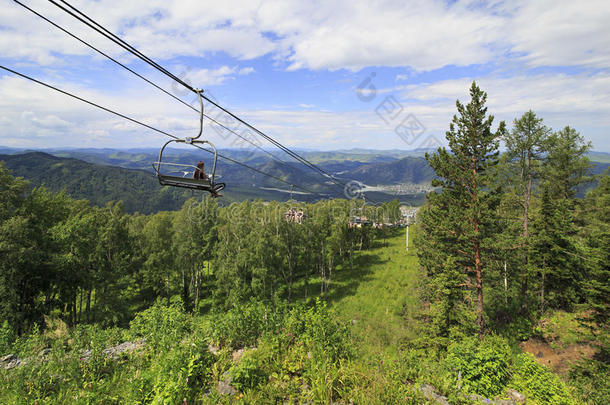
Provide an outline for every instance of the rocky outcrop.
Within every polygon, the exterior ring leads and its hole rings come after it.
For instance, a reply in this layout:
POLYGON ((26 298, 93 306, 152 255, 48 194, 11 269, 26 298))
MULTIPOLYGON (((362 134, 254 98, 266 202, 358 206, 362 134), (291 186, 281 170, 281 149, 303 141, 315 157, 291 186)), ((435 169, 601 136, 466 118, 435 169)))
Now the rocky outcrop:
MULTIPOLYGON (((103 350, 102 353, 107 357, 113 360, 119 358, 122 353, 130 353, 145 347, 145 339, 141 339, 134 342, 125 342, 118 345, 109 347, 103 350)), ((27 364, 31 360, 39 360, 45 363, 52 349, 46 348, 39 353, 38 357, 23 359, 19 359, 13 353, 0 358, 0 367, 6 369, 10 369, 27 364)), ((91 350, 83 350, 80 354, 80 359, 87 362, 91 355, 91 350)))
POLYGON ((218 382, 218 392, 222 395, 233 395, 237 393, 237 391, 232 385, 231 387, 232 377, 229 373, 225 373, 223 376, 224 378, 218 382))
MULTIPOLYGON (((479 395, 473 394, 467 395, 466 398, 481 403, 499 405, 521 405, 526 403, 525 395, 513 389, 508 389, 507 394, 510 399, 489 399, 479 395)), ((427 400, 431 402, 443 405, 449 405, 448 398, 439 394, 434 387, 428 384, 420 384, 418 388, 427 400)))
POLYGON ((517 391, 513 389, 508 389, 507 392, 508 397, 514 401, 519 405, 526 404, 526 397, 524 394, 517 391))
POLYGON ((11 369, 19 366, 25 363, 22 360, 18 358, 13 354, 8 354, 0 359, 0 367, 7 369, 11 369))
POLYGON ((449 405, 448 398, 437 393, 436 389, 432 386, 428 384, 421 384, 418 389, 421 391, 425 398, 432 402, 434 402, 443 405, 449 405))

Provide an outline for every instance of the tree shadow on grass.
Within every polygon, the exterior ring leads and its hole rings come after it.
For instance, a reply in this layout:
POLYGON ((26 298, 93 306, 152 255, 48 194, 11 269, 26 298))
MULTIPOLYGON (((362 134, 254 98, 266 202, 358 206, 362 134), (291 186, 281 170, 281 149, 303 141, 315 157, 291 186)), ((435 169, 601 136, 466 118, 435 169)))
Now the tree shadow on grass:
POLYGON ((350 269, 349 263, 344 264, 334 272, 326 297, 329 302, 337 301, 347 296, 354 295, 359 285, 363 282, 370 281, 374 272, 374 267, 387 261, 382 259, 380 255, 369 252, 363 252, 355 255, 353 262, 353 268, 350 269))
MULTIPOLYGON (((333 269, 331 280, 326 294, 321 295, 321 280, 319 275, 317 275, 309 281, 307 288, 307 301, 323 296, 329 302, 333 302, 354 294, 361 283, 370 280, 374 272, 374 266, 387 262, 378 255, 369 251, 364 251, 360 253, 354 252, 353 264, 353 268, 350 269, 349 260, 333 269)), ((305 293, 306 287, 302 282, 293 289, 293 297, 297 300, 303 300, 306 295, 305 293)))

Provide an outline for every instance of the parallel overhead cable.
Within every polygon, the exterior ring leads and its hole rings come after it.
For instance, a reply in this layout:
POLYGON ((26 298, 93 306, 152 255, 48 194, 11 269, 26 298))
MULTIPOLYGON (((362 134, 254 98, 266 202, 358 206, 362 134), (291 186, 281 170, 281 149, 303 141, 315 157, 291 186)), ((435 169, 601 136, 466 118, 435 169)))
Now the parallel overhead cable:
MULTIPOLYGON (((13 1, 34 14, 73 38, 120 66, 156 88, 166 94, 188 107, 199 114, 199 110, 169 92, 150 80, 97 48, 76 35, 70 32, 56 23, 24 4, 18 0, 13 0, 13 1)), ((250 140, 242 136, 213 118, 204 113, 204 117, 237 136, 268 155, 278 162, 286 165, 286 163, 268 151, 255 144, 250 140)))
MULTIPOLYGON (((64 0, 59 0, 69 8, 63 6, 54 0, 48 0, 53 4, 121 47, 169 77, 192 92, 197 93, 196 89, 173 74, 153 60, 88 16, 84 13, 64 0)), ((287 154, 306 166, 318 172, 336 185, 345 188, 346 184, 338 180, 330 174, 286 147, 252 125, 248 123, 206 96, 202 95, 203 98, 239 122, 247 126, 287 154)))
MULTIPOLYGON (((0 65, 0 69, 2 69, 20 77, 26 79, 53 90, 110 113, 159 133, 175 139, 182 139, 172 134, 144 123, 140 121, 88 100, 54 86, 41 81, 7 67, 0 65)), ((298 188, 311 194, 320 194, 304 187, 294 184, 279 177, 268 173, 223 155, 218 154, 219 157, 226 160, 286 184, 289 186, 293 186, 298 188)), ((197 145, 192 145, 209 153, 214 154, 214 152, 210 150, 197 145)))

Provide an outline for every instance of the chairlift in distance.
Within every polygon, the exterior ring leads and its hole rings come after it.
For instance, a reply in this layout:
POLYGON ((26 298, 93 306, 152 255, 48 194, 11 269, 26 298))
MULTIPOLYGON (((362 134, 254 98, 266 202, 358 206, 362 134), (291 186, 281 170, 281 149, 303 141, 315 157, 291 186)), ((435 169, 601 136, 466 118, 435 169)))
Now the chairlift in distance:
POLYGON ((203 106, 202 95, 203 90, 197 90, 200 104, 200 127, 198 135, 194 138, 176 139, 172 139, 166 142, 161 149, 159 154, 158 161, 152 164, 159 182, 163 186, 169 186, 210 192, 215 197, 220 196, 219 192, 225 188, 226 184, 219 182, 215 182, 216 174, 217 157, 218 157, 217 151, 213 143, 207 140, 197 140, 202 135, 204 110, 203 106), (195 176, 200 170, 197 166, 191 165, 167 162, 163 162, 163 153, 166 147, 173 142, 191 145, 198 145, 207 144, 211 146, 214 156, 212 172, 210 176, 206 175, 202 179, 195 176), (182 175, 175 175, 180 172, 182 175))
POLYGON ((293 223, 302 224, 303 220, 308 218, 308 216, 304 209, 301 207, 297 207, 291 206, 288 211, 284 213, 286 221, 286 222, 293 223))
POLYGON ((360 228, 364 226, 368 226, 371 225, 371 221, 367 218, 365 209, 366 205, 366 201, 363 195, 363 205, 359 207, 358 206, 350 208, 350 218, 348 224, 348 228, 360 228))
POLYGON ((309 218, 302 206, 300 206, 299 202, 293 198, 294 185, 291 185, 290 192, 290 198, 288 201, 290 207, 284 214, 286 222, 293 223, 301 224, 304 219, 309 218))

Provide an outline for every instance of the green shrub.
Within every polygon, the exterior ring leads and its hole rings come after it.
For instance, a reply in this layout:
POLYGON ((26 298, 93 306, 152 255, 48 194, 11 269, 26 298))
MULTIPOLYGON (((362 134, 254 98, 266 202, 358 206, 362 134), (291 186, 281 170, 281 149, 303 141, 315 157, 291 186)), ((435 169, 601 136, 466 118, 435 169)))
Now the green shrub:
POLYGON ((511 356, 510 348, 506 340, 497 336, 488 336, 480 343, 477 338, 466 338, 462 341, 450 345, 445 363, 456 380, 457 385, 461 384, 464 392, 475 393, 487 397, 491 397, 501 394, 510 379, 510 367, 509 360, 511 356))
POLYGON ((524 393, 527 397, 541 404, 558 405, 569 405, 574 403, 566 387, 557 375, 554 374, 546 367, 537 363, 533 356, 528 353, 523 353, 517 356, 513 370, 513 379, 511 385, 518 390, 524 393))
POLYGON ((253 301, 243 304, 239 304, 227 312, 216 314, 213 318, 211 323, 212 327, 212 337, 214 342, 234 348, 240 348, 254 345, 259 337, 265 332, 274 330, 281 322, 283 311, 283 307, 272 306, 266 305, 259 301, 253 301))
POLYGON ((34 323, 29 334, 25 334, 16 339, 13 345, 13 350, 18 357, 23 358, 38 354, 42 350, 46 348, 48 343, 44 336, 44 334, 40 332, 40 328, 38 324, 34 323))
POLYGON ((307 310, 302 306, 297 306, 290 311, 285 320, 283 329, 277 333, 283 337, 286 343, 302 342, 315 358, 333 363, 340 359, 350 357, 353 353, 350 342, 350 332, 348 326, 339 322, 329 313, 326 303, 318 298, 315 305, 307 310))
POLYGON ((591 334, 579 321, 579 317, 583 314, 573 313, 569 313, 560 310, 548 313, 539 321, 534 329, 534 333, 541 338, 548 342, 555 342, 562 346, 578 343, 586 340, 592 338, 591 334))
POLYGON ((262 368, 256 357, 245 353, 238 365, 233 366, 229 371, 232 377, 232 385, 237 389, 242 392, 247 389, 253 389, 264 383, 268 380, 268 376, 262 368))
POLYGON ((122 342, 126 337, 124 334, 124 330, 117 328, 104 328, 97 324, 91 325, 76 325, 72 330, 70 334, 70 340, 73 350, 88 350, 94 348, 99 348, 104 349, 122 342))
POLYGON ((0 327, 0 355, 3 355, 10 351, 13 342, 15 338, 14 331, 6 319, 0 327))
POLYGON ((202 390, 206 388, 210 380, 210 368, 215 360, 213 355, 206 348, 202 348, 195 345, 179 345, 154 360, 149 371, 148 379, 153 382, 151 404, 172 404, 183 403, 186 399, 186 403, 193 403, 202 390))
POLYGON ((511 322, 507 323, 504 327, 499 330, 499 333, 504 336, 508 336, 515 339, 519 341, 525 341, 529 339, 532 335, 533 331, 533 325, 531 321, 527 318, 523 316, 518 316, 511 322))
POLYGON ((133 338, 144 338, 149 345, 156 351, 164 349, 176 342, 181 341, 182 337, 186 335, 190 329, 190 324, 188 315, 183 311, 180 305, 165 306, 158 300, 153 306, 137 314, 130 324, 130 333, 133 338))

